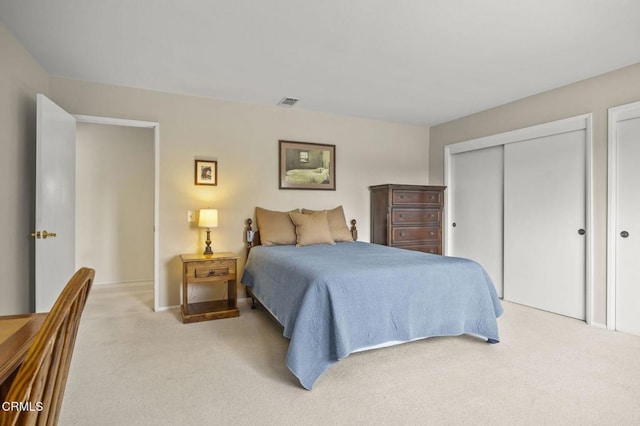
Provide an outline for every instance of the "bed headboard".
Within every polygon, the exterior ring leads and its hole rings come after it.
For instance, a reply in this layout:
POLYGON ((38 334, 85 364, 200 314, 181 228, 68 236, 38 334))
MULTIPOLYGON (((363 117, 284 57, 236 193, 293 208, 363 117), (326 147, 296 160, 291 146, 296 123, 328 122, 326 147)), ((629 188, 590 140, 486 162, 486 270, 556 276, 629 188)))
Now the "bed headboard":
MULTIPOLYGON (((246 222, 246 237, 247 245, 249 250, 255 246, 261 245, 259 231, 254 231, 252 225, 253 221, 250 217, 246 222)), ((351 225, 350 230, 353 240, 356 241, 358 237, 358 232, 356 226, 356 220, 352 219, 350 222, 351 225)))

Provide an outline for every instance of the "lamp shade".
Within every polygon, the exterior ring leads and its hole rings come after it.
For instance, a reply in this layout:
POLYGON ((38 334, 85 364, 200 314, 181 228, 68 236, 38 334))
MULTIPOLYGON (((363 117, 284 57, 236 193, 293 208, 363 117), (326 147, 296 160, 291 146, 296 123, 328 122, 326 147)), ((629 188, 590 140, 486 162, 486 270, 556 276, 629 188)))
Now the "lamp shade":
POLYGON ((204 228, 210 228, 218 226, 218 209, 200 209, 199 212, 199 217, 198 226, 204 228))

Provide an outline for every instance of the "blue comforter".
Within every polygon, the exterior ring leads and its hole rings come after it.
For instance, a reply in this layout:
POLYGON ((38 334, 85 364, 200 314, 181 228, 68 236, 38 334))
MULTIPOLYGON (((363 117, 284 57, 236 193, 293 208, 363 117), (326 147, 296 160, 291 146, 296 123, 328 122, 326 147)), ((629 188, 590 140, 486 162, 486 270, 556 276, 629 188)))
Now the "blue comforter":
POLYGON ((467 259, 440 256, 360 242, 352 242, 333 245, 295 246, 258 246, 251 249, 241 282, 251 287, 256 297, 276 318, 284 328, 284 336, 290 339, 286 364, 306 389, 311 389, 317 378, 332 364, 356 351, 390 343, 406 342, 427 337, 459 335, 469 333, 484 337, 494 344, 499 339, 496 319, 503 311, 493 284, 485 271, 479 264, 467 259))

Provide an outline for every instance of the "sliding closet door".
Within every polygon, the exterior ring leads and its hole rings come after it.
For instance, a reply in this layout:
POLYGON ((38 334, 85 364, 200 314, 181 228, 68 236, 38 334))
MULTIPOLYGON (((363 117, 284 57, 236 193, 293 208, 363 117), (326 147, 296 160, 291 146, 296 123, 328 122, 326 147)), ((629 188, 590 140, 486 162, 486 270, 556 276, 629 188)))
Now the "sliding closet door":
POLYGON ((504 231, 504 299, 579 319, 585 319, 585 305, 586 283, 585 277, 586 241, 584 234, 586 218, 586 130, 576 130, 508 144, 504 148, 505 168, 504 231))
POLYGON ((637 118, 616 122, 617 140, 616 171, 617 177, 617 186, 616 195, 617 199, 616 226, 614 230, 616 259, 615 268, 615 297, 616 329, 625 332, 640 335, 640 269, 638 263, 640 259, 640 172, 638 166, 640 162, 640 105, 637 118))
POLYGON ((451 156, 451 181, 448 189, 450 213, 448 227, 449 242, 447 255, 468 258, 479 263, 486 269, 494 284, 499 296, 502 297, 503 265, 503 146, 492 147, 459 153, 451 156))

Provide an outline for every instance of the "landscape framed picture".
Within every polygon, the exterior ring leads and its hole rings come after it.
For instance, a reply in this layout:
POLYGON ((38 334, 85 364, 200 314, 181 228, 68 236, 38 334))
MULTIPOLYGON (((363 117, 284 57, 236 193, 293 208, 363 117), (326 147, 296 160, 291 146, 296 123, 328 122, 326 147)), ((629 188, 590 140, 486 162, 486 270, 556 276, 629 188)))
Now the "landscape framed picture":
POLYGON ((218 181, 217 176, 217 161, 205 160, 195 160, 195 185, 209 185, 216 186, 218 181))
POLYGON ((286 189, 336 190, 335 162, 336 150, 336 145, 279 140, 279 189, 286 189))

